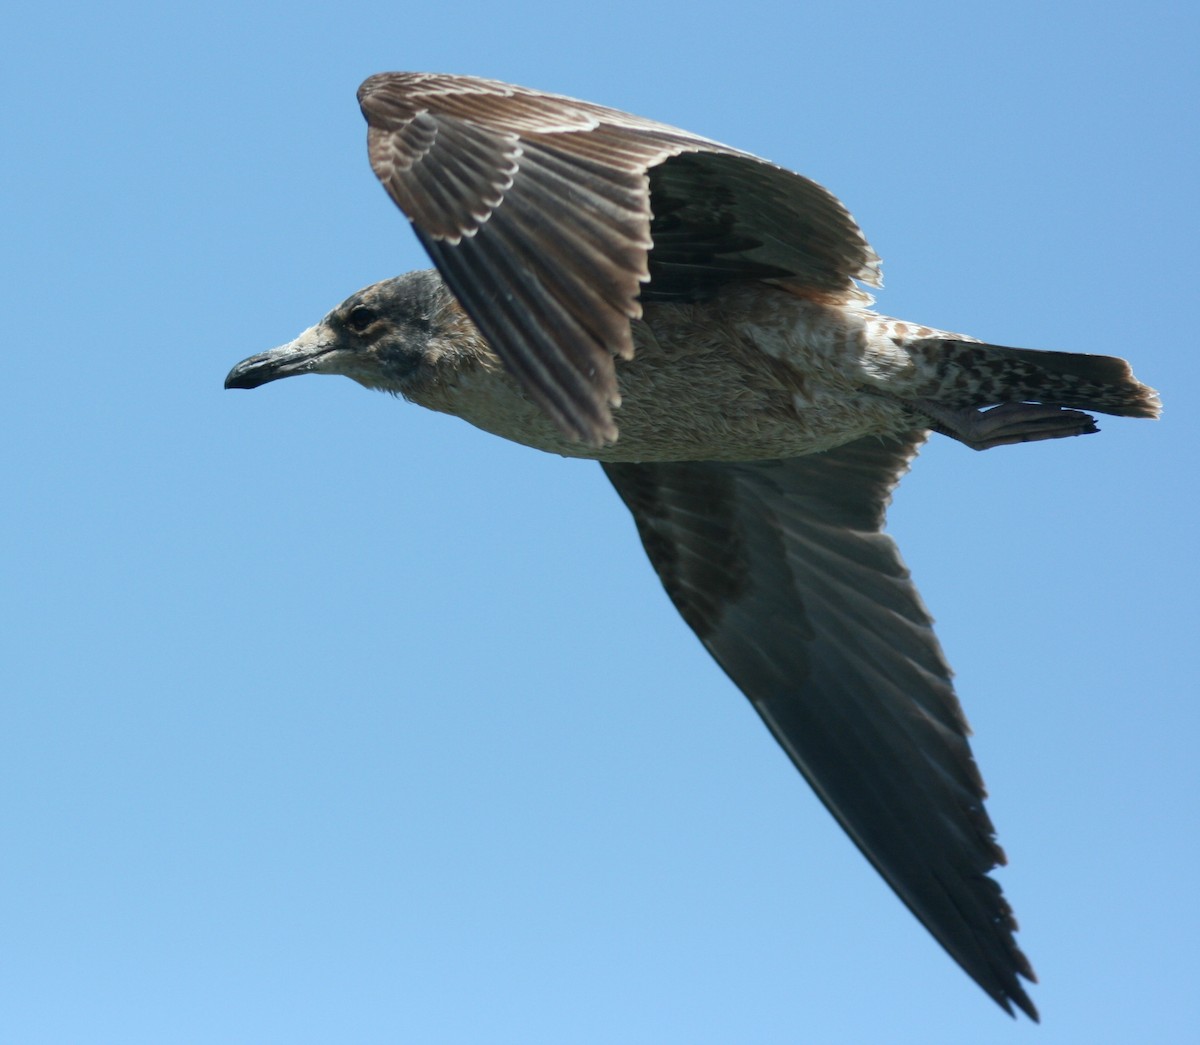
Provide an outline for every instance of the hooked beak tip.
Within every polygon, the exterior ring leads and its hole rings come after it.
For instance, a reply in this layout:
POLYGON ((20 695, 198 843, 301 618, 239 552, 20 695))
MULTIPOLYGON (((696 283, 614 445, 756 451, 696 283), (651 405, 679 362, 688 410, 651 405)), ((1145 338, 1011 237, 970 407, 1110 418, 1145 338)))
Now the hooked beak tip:
POLYGON ((236 364, 229 372, 224 381, 225 389, 252 389, 281 378, 315 371, 318 367, 318 360, 329 353, 333 347, 318 336, 318 328, 311 328, 293 342, 250 357, 236 364))
POLYGON ((263 353, 244 360, 235 365, 225 378, 224 385, 225 389, 252 389, 295 372, 292 368, 280 365, 280 360, 271 353, 263 353))

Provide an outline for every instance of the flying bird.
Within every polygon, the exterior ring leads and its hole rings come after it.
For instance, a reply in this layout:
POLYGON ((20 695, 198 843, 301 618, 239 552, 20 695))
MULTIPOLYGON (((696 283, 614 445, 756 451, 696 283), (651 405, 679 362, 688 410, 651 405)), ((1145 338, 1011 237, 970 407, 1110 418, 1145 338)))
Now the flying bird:
POLYGON ((862 286, 880 285, 880 261, 843 204, 815 182, 747 153, 663 124, 586 102, 487 80, 418 72, 370 76, 358 91, 373 169, 437 266, 360 289, 291 343, 237 363, 224 382, 228 388, 251 388, 298 373, 340 374, 540 450, 599 461, 633 515, 645 550, 675 606, 867 859, 949 954, 1005 1011, 1038 1015, 1021 981, 1036 978, 1014 938, 1016 919, 989 872, 1003 862, 951 675, 926 610, 883 523, 892 490, 931 431, 980 449, 1096 432, 1089 410, 1130 417, 1157 417, 1159 398, 1116 357, 1008 348, 876 314, 862 286))

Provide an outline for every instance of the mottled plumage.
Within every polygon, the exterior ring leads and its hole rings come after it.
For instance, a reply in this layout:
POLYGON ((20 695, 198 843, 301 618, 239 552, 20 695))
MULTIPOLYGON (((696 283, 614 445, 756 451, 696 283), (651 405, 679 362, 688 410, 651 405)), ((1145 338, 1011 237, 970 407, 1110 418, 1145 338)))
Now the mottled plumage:
POLYGON ((1088 409, 1135 417, 1157 417, 1158 399, 1118 358, 1006 348, 876 315, 857 283, 879 284, 879 261, 841 202, 814 182, 748 154, 661 124, 583 102, 468 77, 385 73, 368 79, 359 91, 373 168, 438 266, 361 289, 293 342, 234 366, 226 387, 250 388, 295 373, 338 373, 542 450, 599 460, 633 515, 647 552, 674 604, 864 854, 947 951, 1002 1007, 1037 1015, 1019 980, 1034 974, 1015 942, 1012 912, 988 872, 1002 862, 950 673, 924 607, 883 524, 890 493, 931 429, 978 448, 1095 432, 1088 409))

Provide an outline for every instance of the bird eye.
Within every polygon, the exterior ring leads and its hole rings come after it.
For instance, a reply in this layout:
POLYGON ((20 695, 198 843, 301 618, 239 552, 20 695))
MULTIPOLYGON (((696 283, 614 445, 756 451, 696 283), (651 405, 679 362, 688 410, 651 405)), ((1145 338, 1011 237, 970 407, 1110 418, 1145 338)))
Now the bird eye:
POLYGON ((375 310, 363 305, 358 305, 351 309, 346 318, 346 323, 354 332, 363 332, 374 322, 377 317, 375 310))

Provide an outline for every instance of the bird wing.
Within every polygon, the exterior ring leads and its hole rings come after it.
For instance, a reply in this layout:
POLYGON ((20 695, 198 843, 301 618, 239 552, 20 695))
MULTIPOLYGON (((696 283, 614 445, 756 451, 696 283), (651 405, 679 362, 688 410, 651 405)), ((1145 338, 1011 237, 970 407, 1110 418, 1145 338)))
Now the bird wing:
POLYGON ((630 319, 640 317, 640 295, 647 280, 659 297, 696 298, 729 280, 774 278, 832 299, 859 296, 854 280, 878 284, 878 259, 841 203, 818 184, 758 158, 675 128, 593 104, 482 79, 429 74, 385 73, 368 78, 359 90, 372 167, 393 200, 408 217, 446 282, 513 375, 565 433, 595 446, 618 437, 611 409, 619 403, 613 356, 633 356, 630 319))
POLYGON ((987 874, 1005 859, 983 804, 985 790, 966 738, 969 731, 929 617, 892 540, 881 531, 892 490, 924 439, 924 432, 901 438, 863 439, 823 453, 782 461, 749 462, 605 463, 604 469, 634 516, 643 544, 672 601, 706 647, 747 697, 805 778, 880 874, 947 951, 1008 1012, 1013 1002, 1036 1020, 1036 1012, 1017 977, 1035 978, 1013 935, 1017 925, 998 885, 987 874))

